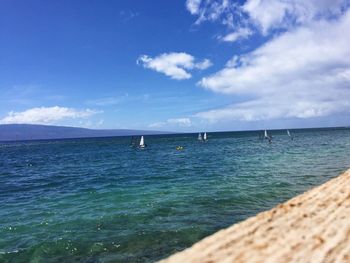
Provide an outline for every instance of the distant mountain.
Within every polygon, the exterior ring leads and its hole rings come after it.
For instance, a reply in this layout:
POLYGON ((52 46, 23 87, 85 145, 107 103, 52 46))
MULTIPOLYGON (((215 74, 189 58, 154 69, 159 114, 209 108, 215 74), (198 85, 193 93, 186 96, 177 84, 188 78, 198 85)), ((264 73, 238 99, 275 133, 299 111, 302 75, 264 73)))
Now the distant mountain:
POLYGON ((0 126, 0 141, 32 140, 47 139, 55 139, 78 138, 99 137, 122 136, 161 134, 165 134, 169 132, 165 132, 144 130, 114 129, 107 129, 103 130, 82 128, 59 126, 38 125, 24 124, 5 124, 0 126))

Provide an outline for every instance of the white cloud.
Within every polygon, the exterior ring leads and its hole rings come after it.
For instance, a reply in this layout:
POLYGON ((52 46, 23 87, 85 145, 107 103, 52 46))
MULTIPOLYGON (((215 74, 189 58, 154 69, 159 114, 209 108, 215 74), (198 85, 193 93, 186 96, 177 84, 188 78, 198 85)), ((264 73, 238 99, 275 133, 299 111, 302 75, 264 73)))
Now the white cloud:
POLYGON ((261 30, 265 35, 271 27, 281 27, 282 24, 285 17, 288 13, 292 13, 293 9, 293 1, 269 0, 262 0, 264 1, 256 0, 248 0, 242 8, 249 16, 249 17, 261 30))
POLYGON ((193 15, 198 17, 195 24, 199 24, 205 21, 219 22, 231 29, 235 29, 233 33, 227 34, 226 39, 231 39, 236 40, 238 32, 244 28, 255 28, 266 36, 272 29, 288 29, 296 26, 305 25, 315 20, 321 20, 325 18, 333 18, 340 15, 346 8, 349 4, 349 0, 309 0, 305 1, 297 0, 248 0, 240 5, 237 1, 231 0, 218 0, 196 1, 187 1, 187 9, 193 15))
POLYGON ((267 34, 270 29, 279 28, 287 28, 294 24, 301 25, 320 18, 330 17, 335 15, 339 15, 347 1, 348 0, 310 0, 306 1, 292 0, 249 0, 243 5, 242 9, 249 17, 252 22, 259 28, 260 28, 263 34, 267 34))
POLYGON ((253 31, 251 29, 247 28, 239 28, 237 31, 230 33, 224 36, 219 38, 221 41, 228 42, 234 42, 241 39, 245 39, 252 35, 253 33, 253 31))
POLYGON ((231 0, 207 0, 203 1, 197 0, 186 0, 186 6, 187 10, 193 15, 198 17, 195 23, 198 25, 205 21, 209 21, 214 22, 219 20, 223 24, 232 28, 233 24, 234 17, 232 14, 238 14, 238 4, 231 0))
POLYGON ((187 79, 191 78, 191 74, 188 72, 189 70, 198 69, 202 70, 208 68, 211 64, 210 60, 206 59, 196 62, 193 56, 183 52, 177 53, 174 52, 170 53, 164 53, 156 57, 152 58, 146 55, 142 55, 138 58, 137 63, 142 65, 147 68, 160 72, 174 79, 180 80, 187 79))
POLYGON ((196 114, 196 117, 208 120, 211 122, 236 120, 234 121, 257 121, 279 119, 300 118, 302 119, 327 116, 331 114, 349 111, 350 107, 350 103, 344 99, 337 101, 331 100, 329 101, 325 100, 320 102, 319 100, 306 99, 298 100, 297 96, 285 98, 284 99, 277 96, 269 99, 265 97, 258 99, 232 105, 224 108, 216 109, 196 114))
POLYGON ((201 61, 196 63, 195 65, 194 63, 194 67, 197 69, 202 70, 209 68, 211 65, 212 67, 212 64, 210 60, 209 59, 205 59, 201 61))
POLYGON ((192 124, 191 120, 188 118, 172 118, 174 119, 169 119, 163 122, 157 122, 149 125, 150 128, 160 128, 166 126, 175 126, 186 127, 190 127, 192 124))
POLYGON ((198 14, 200 5, 201 4, 201 0, 187 0, 186 3, 186 7, 189 12, 194 15, 194 14, 198 14))
POLYGON ((199 85, 214 92, 246 96, 246 101, 223 108, 199 113, 196 116, 214 121, 221 119, 228 119, 250 121, 283 118, 301 118, 320 117, 350 111, 350 34, 346 34, 350 27, 350 11, 347 11, 341 18, 337 19, 310 22, 306 25, 279 35, 254 51, 241 56, 234 56, 227 64, 225 68, 214 74, 201 80, 199 85))
POLYGON ((88 109, 80 110, 70 108, 55 106, 53 107, 41 107, 33 108, 20 112, 15 112, 13 111, 9 112, 7 116, 0 120, 0 124, 12 124, 16 123, 35 124, 51 124, 61 120, 68 119, 86 118, 100 112, 88 109))

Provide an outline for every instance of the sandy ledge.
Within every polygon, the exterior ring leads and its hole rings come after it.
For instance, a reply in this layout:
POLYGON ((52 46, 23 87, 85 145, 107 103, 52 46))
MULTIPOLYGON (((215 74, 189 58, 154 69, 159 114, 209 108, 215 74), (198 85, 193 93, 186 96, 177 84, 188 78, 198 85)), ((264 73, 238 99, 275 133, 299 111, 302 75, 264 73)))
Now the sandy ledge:
POLYGON ((301 262, 350 262, 350 170, 318 187, 312 189, 268 211, 263 212, 240 223, 235 224, 228 228, 220 231, 200 241, 184 251, 177 253, 162 261, 162 263, 187 262, 301 262))

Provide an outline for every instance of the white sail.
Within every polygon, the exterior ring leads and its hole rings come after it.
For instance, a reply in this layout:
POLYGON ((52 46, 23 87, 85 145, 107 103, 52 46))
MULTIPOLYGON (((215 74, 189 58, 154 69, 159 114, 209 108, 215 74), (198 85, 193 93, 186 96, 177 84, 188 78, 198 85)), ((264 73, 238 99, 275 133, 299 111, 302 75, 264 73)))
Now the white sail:
POLYGON ((290 138, 291 135, 289 131, 290 130, 287 130, 287 134, 290 138))
POLYGON ((264 138, 268 138, 268 135, 266 129, 264 132, 264 138))
POLYGON ((203 138, 206 142, 207 138, 207 134, 205 132, 203 138))
POLYGON ((200 132, 198 135, 198 140, 202 141, 200 140, 202 140, 202 136, 200 132))
POLYGON ((140 143, 139 147, 140 146, 142 148, 144 148, 145 147, 144 138, 145 137, 141 136, 140 143))

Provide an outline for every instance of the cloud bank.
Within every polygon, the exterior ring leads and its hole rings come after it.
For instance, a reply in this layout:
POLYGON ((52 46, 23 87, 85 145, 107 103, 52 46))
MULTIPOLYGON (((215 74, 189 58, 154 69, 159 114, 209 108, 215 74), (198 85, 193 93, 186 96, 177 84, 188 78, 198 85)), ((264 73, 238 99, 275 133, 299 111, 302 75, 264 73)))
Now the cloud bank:
POLYGON ((164 74, 169 77, 173 79, 179 80, 188 79, 192 77, 189 71, 195 69, 202 70, 206 69, 213 64, 207 59, 200 61, 196 61, 192 55, 183 52, 177 53, 174 52, 170 53, 164 53, 157 56, 153 58, 146 55, 141 55, 138 59, 136 64, 141 65, 146 68, 151 69, 164 74))
POLYGON ((29 124, 53 124, 59 121, 67 119, 75 119, 86 118, 100 112, 88 109, 80 110, 70 108, 55 106, 53 107, 41 107, 33 108, 20 112, 15 112, 13 111, 9 112, 7 116, 0 120, 0 124, 24 124, 22 123, 29 124))
POLYGON ((218 22, 226 26, 229 33, 219 37, 220 40, 232 42, 242 39, 247 38, 248 33, 255 31, 265 35, 269 34, 272 30, 287 30, 297 26, 305 25, 316 20, 321 20, 325 18, 333 18, 340 15, 346 9, 349 4, 349 0, 310 0, 306 1, 294 0, 248 0, 241 4, 233 0, 186 0, 186 9, 193 15, 197 17, 195 24, 198 25, 206 21, 214 22, 218 22))
MULTIPOLYGON (((310 21, 304 25, 280 34, 252 52, 239 56, 234 56, 223 69, 201 80, 198 84, 204 88, 219 93, 246 96, 246 101, 218 109, 198 113, 197 116, 212 121, 227 119, 247 121, 286 118, 305 118, 326 116, 350 111, 350 34, 345 33, 350 29, 350 10, 337 18, 310 21)), ((330 14, 340 10, 331 5, 330 14)), ((268 28, 267 21, 263 28, 268 28)))
POLYGON ((248 0, 240 9, 248 16, 248 20, 260 30, 263 34, 267 34, 271 29, 286 28, 290 28, 294 26, 303 25, 315 20, 334 17, 341 14, 348 1, 346 0, 310 0, 306 1, 292 0, 248 0))

